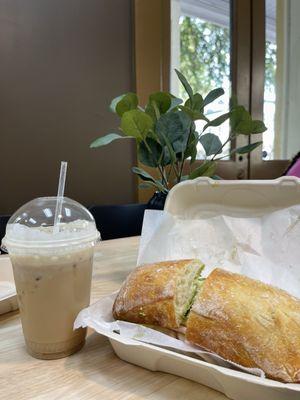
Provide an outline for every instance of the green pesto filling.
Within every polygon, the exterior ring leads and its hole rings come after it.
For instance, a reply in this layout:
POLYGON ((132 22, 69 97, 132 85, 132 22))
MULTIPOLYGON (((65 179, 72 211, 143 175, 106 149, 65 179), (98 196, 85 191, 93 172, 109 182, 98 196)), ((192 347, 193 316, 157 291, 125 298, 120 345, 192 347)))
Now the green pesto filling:
POLYGON ((193 292, 192 296, 191 296, 189 301, 186 306, 185 311, 183 315, 183 319, 182 323, 185 324, 185 322, 193 304, 196 296, 198 292, 202 286, 205 280, 205 278, 201 277, 201 274, 202 270, 201 268, 197 276, 197 277, 193 282, 193 289, 192 287, 193 292))

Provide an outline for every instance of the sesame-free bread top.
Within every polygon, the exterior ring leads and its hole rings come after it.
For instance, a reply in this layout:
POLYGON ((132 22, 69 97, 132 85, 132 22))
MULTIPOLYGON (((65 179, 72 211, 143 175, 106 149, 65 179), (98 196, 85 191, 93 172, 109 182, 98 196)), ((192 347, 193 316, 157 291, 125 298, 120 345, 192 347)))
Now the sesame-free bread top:
POLYGON ((227 359, 246 367, 255 367, 260 368, 265 372, 267 377, 285 382, 300 383, 300 300, 277 288, 235 273, 231 273, 220 269, 215 269, 207 278, 197 295, 187 321, 186 337, 189 342, 198 345, 227 359))

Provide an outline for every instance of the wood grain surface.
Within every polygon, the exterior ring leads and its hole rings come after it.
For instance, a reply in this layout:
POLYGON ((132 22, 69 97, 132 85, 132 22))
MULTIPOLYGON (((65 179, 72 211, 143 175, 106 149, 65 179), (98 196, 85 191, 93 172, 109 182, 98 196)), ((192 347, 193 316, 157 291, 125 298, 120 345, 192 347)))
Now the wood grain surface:
MULTIPOLYGON (((222 394, 199 384, 170 374, 149 371, 122 361, 115 355, 108 340, 93 331, 89 331, 86 344, 81 351, 67 358, 48 361, 34 359, 26 353, 18 310, 0 316, 0 399, 11 400, 54 400, 123 399, 155 399, 216 400, 227 399, 222 394)), ((124 279, 135 266, 139 239, 135 237, 102 242, 98 245, 95 258, 91 301, 94 302, 102 296, 118 289, 124 279)))

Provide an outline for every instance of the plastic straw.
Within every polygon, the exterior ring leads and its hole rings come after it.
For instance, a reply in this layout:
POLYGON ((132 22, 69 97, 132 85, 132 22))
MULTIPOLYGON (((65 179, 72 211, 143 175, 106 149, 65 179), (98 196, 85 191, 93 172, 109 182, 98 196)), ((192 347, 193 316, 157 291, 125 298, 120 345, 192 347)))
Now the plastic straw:
POLYGON ((57 196, 55 214, 54 223, 54 227, 53 232, 55 233, 59 231, 59 225, 61 217, 62 207, 64 194, 66 177, 67 167, 67 162, 63 161, 61 162, 60 173, 59 182, 57 196))

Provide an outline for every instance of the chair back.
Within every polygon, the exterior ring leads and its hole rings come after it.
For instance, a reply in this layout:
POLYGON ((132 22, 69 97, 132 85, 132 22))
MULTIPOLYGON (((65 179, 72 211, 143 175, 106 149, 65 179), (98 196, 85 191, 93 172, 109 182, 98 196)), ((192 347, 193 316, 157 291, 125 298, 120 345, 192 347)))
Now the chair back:
POLYGON ((115 205, 95 206, 89 207, 89 210, 95 219, 97 228, 100 232, 102 240, 106 240, 140 235, 142 228, 144 212, 146 208, 146 204, 128 204, 126 205, 115 205))
MULTIPOLYGON (((2 240, 2 239, 5 235, 6 227, 8 221, 10 217, 11 216, 6 215, 2 216, 0 214, 0 245, 2 240)), ((0 248, 0 254, 4 253, 0 248)))

